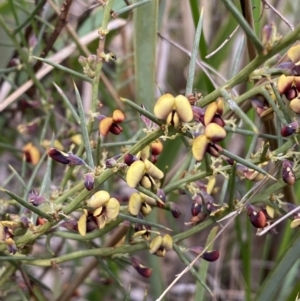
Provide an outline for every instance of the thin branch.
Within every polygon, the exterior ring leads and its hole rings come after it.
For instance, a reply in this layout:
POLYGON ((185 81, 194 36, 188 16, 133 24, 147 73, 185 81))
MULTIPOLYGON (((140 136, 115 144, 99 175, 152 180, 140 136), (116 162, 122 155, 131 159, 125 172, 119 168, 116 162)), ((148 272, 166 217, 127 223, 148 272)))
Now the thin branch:
POLYGON ((205 57, 206 59, 210 58, 214 55, 226 45, 230 40, 233 36, 238 30, 240 26, 238 25, 234 30, 221 45, 212 52, 205 57))
POLYGON ((294 30, 294 26, 277 10, 276 9, 275 7, 270 4, 267 0, 261 0, 264 4, 272 10, 273 10, 274 13, 278 15, 289 28, 293 31, 294 30))
MULTIPOLYGON (((55 42, 62 30, 68 22, 68 18, 69 10, 71 6, 73 0, 67 0, 62 4, 61 13, 59 20, 55 28, 49 39, 48 38, 47 43, 44 49, 41 54, 41 57, 44 58, 46 57, 48 53, 52 48, 55 42)), ((35 71, 39 70, 42 65, 42 61, 39 61, 35 64, 34 69, 35 71)))

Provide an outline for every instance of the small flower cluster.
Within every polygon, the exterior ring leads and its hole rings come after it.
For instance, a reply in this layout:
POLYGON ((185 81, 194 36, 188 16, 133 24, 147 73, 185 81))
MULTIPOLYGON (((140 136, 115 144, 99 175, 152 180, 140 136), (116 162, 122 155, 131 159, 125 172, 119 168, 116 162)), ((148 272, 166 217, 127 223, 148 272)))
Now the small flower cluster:
POLYGON ((126 177, 126 181, 129 187, 135 188, 139 184, 148 189, 155 188, 159 186, 159 181, 164 177, 164 173, 158 168, 150 161, 148 160, 149 154, 149 148, 146 147, 143 151, 139 152, 136 157, 131 155, 125 157, 125 163, 130 166, 127 171, 126 177))
POLYGON ((118 110, 114 110, 112 117, 108 117, 104 115, 99 115, 96 117, 100 120, 99 127, 99 131, 101 135, 105 136, 110 132, 115 135, 119 135, 123 130, 119 123, 122 123, 124 121, 125 117, 125 116, 122 111, 118 110))
POLYGON ((181 95, 175 97, 170 94, 164 94, 158 99, 154 107, 154 113, 157 118, 161 120, 165 120, 167 125, 171 125, 177 128, 181 125, 182 122, 190 122, 193 118, 193 112, 190 104, 188 100, 185 96, 181 95))
POLYGON ((149 252, 152 254, 154 254, 160 257, 164 257, 166 252, 167 251, 172 249, 173 247, 173 241, 172 237, 168 234, 166 234, 162 237, 161 235, 154 237, 150 243, 150 248, 149 252))
MULTIPOLYGON (((93 208, 93 216, 96 223, 101 230, 107 223, 117 218, 120 209, 120 205, 119 201, 115 198, 110 197, 110 194, 106 191, 102 190, 102 191, 95 192, 87 203, 89 207, 93 208)), ((78 222, 78 229, 80 233, 84 236, 87 231, 87 225, 89 214, 88 210, 84 210, 84 214, 80 218, 78 222)))

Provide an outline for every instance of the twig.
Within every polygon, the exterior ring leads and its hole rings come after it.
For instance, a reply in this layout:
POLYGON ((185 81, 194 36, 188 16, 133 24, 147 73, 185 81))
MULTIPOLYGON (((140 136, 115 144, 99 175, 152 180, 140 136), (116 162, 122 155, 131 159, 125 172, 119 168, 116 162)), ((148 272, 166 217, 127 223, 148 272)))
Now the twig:
POLYGON ((210 58, 214 55, 226 45, 230 40, 233 36, 238 30, 240 26, 238 25, 234 30, 224 41, 221 45, 212 52, 205 57, 206 59, 210 58))
MULTIPOLYGON (((241 7, 243 15, 245 19, 254 33, 255 29, 254 28, 254 21, 252 9, 252 1, 250 0, 240 0, 241 7)), ((250 61, 254 59, 256 55, 255 44, 254 46, 253 42, 249 36, 247 34, 247 46, 249 58, 250 61)))
POLYGON ((273 10, 275 14, 277 14, 292 31, 294 30, 294 26, 277 10, 276 9, 275 7, 270 4, 267 0, 260 0, 271 9, 273 10))
MULTIPOLYGON (((52 48, 54 44, 60 33, 67 23, 68 21, 68 14, 73 0, 66 0, 62 5, 61 12, 61 16, 60 14, 59 20, 53 32, 50 37, 47 41, 47 43, 44 49, 41 54, 42 58, 46 57, 48 53, 52 48)), ((42 65, 42 61, 38 61, 35 65, 34 67, 34 71, 35 71, 39 70, 42 65)))
POLYGON ((192 53, 191 54, 191 59, 190 59, 188 75, 186 87, 186 95, 188 95, 192 93, 193 91, 193 86, 195 71, 196 63, 198 52, 199 44, 201 36, 203 21, 203 11, 204 11, 203 7, 202 7, 195 35, 192 53))

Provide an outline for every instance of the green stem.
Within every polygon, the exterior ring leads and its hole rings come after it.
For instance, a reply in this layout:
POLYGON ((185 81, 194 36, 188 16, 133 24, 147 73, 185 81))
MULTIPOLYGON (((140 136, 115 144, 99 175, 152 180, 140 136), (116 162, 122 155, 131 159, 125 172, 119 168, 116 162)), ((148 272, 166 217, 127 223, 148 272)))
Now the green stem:
POLYGON ((196 63, 198 52, 200 39, 202 30, 203 20, 203 6, 202 8, 198 22, 198 23, 194 39, 193 48, 191 55, 191 59, 190 59, 188 75, 186 89, 186 95, 187 95, 191 94, 193 90, 193 86, 195 71, 196 63))
POLYGON ((34 56, 31 57, 42 62, 43 62, 54 67, 55 68, 64 72, 71 75, 83 80, 90 83, 92 82, 92 79, 89 77, 81 73, 75 71, 59 64, 51 61, 48 59, 38 57, 34 56))
POLYGON ((231 0, 222 0, 227 9, 231 12, 233 16, 244 31, 247 36, 247 38, 251 41, 253 45, 256 49, 259 54, 263 53, 263 46, 259 39, 257 37, 255 33, 252 29, 251 27, 237 8, 233 3, 231 0))

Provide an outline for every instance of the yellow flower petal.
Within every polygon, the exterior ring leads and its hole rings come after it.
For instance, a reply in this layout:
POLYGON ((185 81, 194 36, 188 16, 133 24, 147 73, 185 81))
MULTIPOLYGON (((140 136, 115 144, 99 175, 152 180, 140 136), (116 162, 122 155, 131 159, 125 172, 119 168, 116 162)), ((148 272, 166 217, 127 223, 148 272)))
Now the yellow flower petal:
POLYGON ((297 45, 292 47, 287 51, 287 55, 293 63, 298 63, 300 60, 300 45, 297 45))
POLYGON ((122 111, 118 110, 114 110, 112 118, 115 123, 121 123, 125 118, 125 116, 122 111))
POLYGON ((295 219, 291 222, 290 227, 291 228, 295 228, 299 226, 300 226, 300 219, 295 219))
POLYGON ((108 133, 113 123, 113 118, 109 117, 105 117, 104 119, 100 121, 99 126, 99 132, 102 134, 100 135, 106 136, 108 133))
POLYGON ((295 98, 290 102, 290 106, 293 111, 297 114, 300 114, 300 100, 299 98, 295 98))
POLYGON ((197 161, 201 161, 203 158, 206 152, 207 147, 209 142, 208 138, 204 135, 200 135, 193 141, 192 150, 193 155, 194 157, 197 161))
POLYGON ((143 203, 141 207, 141 211, 144 216, 145 216, 151 213, 152 209, 147 203, 143 203))
POLYGON ((108 219, 114 219, 118 216, 120 208, 120 204, 118 200, 115 198, 110 198, 106 206, 106 211, 105 215, 106 215, 108 219))
POLYGON ((193 118, 193 112, 190 103, 186 97, 182 95, 177 95, 179 96, 175 97, 175 104, 176 110, 180 120, 184 122, 190 122, 193 118))
POLYGON ((172 94, 164 94, 158 99, 154 107, 154 113, 157 118, 164 120, 166 120, 166 119, 169 114, 174 108, 175 100, 172 94))
POLYGON ((128 205, 128 210, 132 215, 137 216, 139 213, 141 209, 142 203, 142 199, 140 194, 136 192, 137 193, 133 193, 130 197, 128 205))
POLYGON ((161 246, 163 239, 159 234, 158 236, 154 237, 150 243, 150 248, 149 252, 152 254, 154 254, 161 246))
POLYGON ((79 219, 78 224, 78 230, 81 235, 84 236, 86 235, 86 225, 87 217, 86 213, 83 213, 79 219))
POLYGON ((212 120, 217 111, 218 107, 217 103, 215 102, 211 103, 207 106, 207 107, 205 111, 204 120, 204 125, 208 125, 212 120))
POLYGON ((106 204, 110 198, 110 194, 106 191, 102 190, 103 191, 99 191, 92 195, 91 199, 88 202, 88 206, 92 207, 93 208, 97 208, 102 206, 106 204))
POLYGON ((151 189, 152 187, 155 183, 153 180, 149 175, 145 175, 140 182, 140 183, 143 187, 147 189, 151 189))
POLYGON ((164 177, 164 173, 150 161, 147 158, 144 162, 147 175, 148 174, 155 179, 159 179, 159 180, 163 178, 164 177))
POLYGON ((169 125, 171 125, 175 127, 176 129, 180 124, 181 122, 177 112, 176 110, 172 110, 170 114, 168 116, 166 122, 169 125))
POLYGON ((173 247, 173 241, 172 237, 168 234, 165 234, 162 240, 162 246, 167 250, 171 250, 173 247))
POLYGON ((294 76, 287 76, 283 74, 279 77, 277 85, 277 87, 280 94, 284 94, 286 92, 290 89, 292 85, 294 80, 294 76))
POLYGON ((140 195, 143 201, 150 205, 154 205, 156 204, 156 200, 153 198, 143 193, 140 193, 140 195))
POLYGON ((144 175, 145 171, 145 163, 139 160, 134 162, 133 162, 128 169, 126 176, 126 181, 129 187, 135 188, 137 185, 142 179, 144 175))
POLYGON ((103 209, 102 205, 101 207, 96 208, 93 213, 93 216, 98 217, 96 216, 100 216, 103 210, 103 209))
POLYGON ((214 142, 218 142, 222 140, 226 137, 226 132, 224 128, 215 123, 211 123, 207 125, 205 129, 205 136, 210 140, 214 142))

